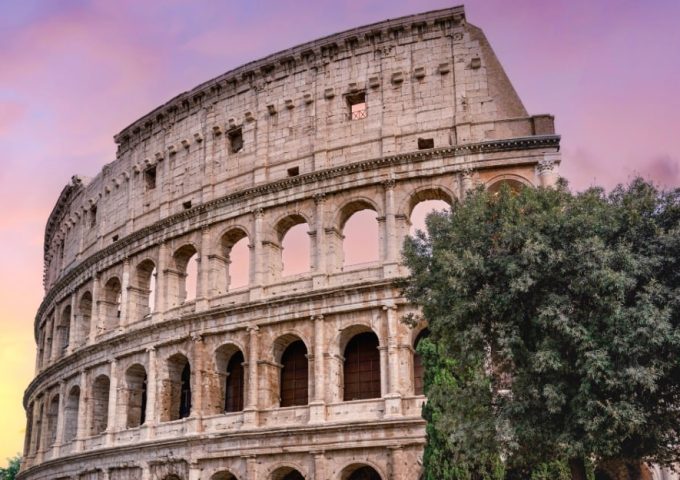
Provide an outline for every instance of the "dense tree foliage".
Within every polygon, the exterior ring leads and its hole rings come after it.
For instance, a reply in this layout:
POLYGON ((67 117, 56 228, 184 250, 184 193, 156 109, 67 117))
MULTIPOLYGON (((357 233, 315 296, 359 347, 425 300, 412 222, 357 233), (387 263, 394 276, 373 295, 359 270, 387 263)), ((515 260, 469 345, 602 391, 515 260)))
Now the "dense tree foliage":
POLYGON ((15 479, 19 472, 21 459, 18 455, 8 460, 8 466, 5 468, 0 468, 0 480, 15 480, 15 479))
POLYGON ((425 358, 428 432, 425 462, 429 479, 563 478, 567 471, 574 480, 586 478, 587 464, 616 461, 634 465, 646 460, 666 465, 679 460, 680 408, 680 191, 662 192, 639 178, 626 187, 620 186, 608 195, 597 188, 573 195, 562 182, 556 189, 504 189, 495 193, 477 189, 450 212, 429 215, 426 232, 405 241, 404 258, 412 274, 403 286, 409 300, 421 306, 432 336, 420 347, 425 358))

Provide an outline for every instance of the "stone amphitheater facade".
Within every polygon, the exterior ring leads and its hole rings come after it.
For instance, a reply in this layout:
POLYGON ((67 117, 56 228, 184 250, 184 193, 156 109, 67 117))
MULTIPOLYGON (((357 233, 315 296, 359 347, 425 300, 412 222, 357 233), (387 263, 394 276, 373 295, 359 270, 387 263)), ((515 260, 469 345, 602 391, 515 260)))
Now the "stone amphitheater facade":
POLYGON ((454 205, 477 184, 496 189, 501 184, 547 186, 556 182, 560 143, 550 115, 529 116, 480 29, 467 23, 462 6, 380 22, 333 35, 249 63, 183 93, 116 134, 117 156, 93 179, 75 177, 63 190, 49 218, 44 243, 46 293, 35 319, 36 375, 24 394, 27 428, 21 479, 121 480, 418 479, 425 437, 420 364, 413 347, 426 325, 411 329, 399 319, 414 309, 401 296, 393 281, 407 273, 400 264, 400 249, 416 204, 436 198, 454 205), (343 263, 343 227, 352 214, 367 209, 375 211, 378 225, 379 260, 349 267, 343 263), (309 227, 310 271, 292 276, 282 276, 282 240, 290 228, 303 223, 309 227), (242 238, 249 244, 249 284, 230 289, 230 250, 242 238), (195 299, 186 296, 187 265, 192 256, 198 261, 195 299))

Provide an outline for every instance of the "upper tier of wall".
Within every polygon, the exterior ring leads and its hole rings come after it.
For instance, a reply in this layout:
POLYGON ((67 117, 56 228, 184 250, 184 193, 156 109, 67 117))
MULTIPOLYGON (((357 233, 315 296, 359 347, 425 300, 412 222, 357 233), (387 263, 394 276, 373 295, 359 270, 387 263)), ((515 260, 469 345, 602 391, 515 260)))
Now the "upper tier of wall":
POLYGON ((130 125, 115 137, 118 147, 117 158, 90 181, 76 177, 62 193, 48 221, 45 234, 44 286, 48 291, 58 279, 84 259, 135 232, 175 214, 228 195, 288 178, 377 158, 411 152, 420 148, 435 148, 554 133, 552 116, 529 117, 480 29, 466 23, 462 6, 396 19, 350 30, 293 48, 237 68, 180 95, 130 125), (365 112, 352 119, 350 103, 364 98, 365 112), (236 133, 240 134, 243 146, 237 152, 233 145, 236 133), (419 145, 418 139, 433 140, 419 145))

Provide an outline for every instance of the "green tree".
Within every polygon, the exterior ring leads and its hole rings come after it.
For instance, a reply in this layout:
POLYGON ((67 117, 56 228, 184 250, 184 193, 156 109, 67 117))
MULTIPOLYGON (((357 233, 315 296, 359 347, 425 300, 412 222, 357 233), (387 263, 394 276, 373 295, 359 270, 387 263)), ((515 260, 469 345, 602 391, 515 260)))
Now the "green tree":
MULTIPOLYGON (((680 190, 664 193, 638 178, 626 187, 620 186, 607 196, 599 187, 572 195, 564 182, 554 189, 502 189, 497 194, 477 189, 449 213, 429 215, 426 232, 406 240, 403 253, 411 274, 403 286, 407 299, 420 306, 431 331, 432 347, 441 360, 426 360, 428 443, 424 461, 429 478, 453 479, 474 478, 456 474, 452 468, 467 468, 470 458, 484 459, 484 472, 494 471, 494 458, 503 458, 507 478, 535 478, 552 465, 567 465, 572 480, 585 480, 587 463, 616 461, 635 465, 647 460, 666 465, 680 460, 680 327, 680 190)), ((478 478, 496 478, 486 472, 478 478)))
POLYGON ((15 480, 15 479, 19 472, 21 460, 20 456, 16 454, 16 456, 8 460, 8 464, 7 468, 0 468, 0 480, 15 480))

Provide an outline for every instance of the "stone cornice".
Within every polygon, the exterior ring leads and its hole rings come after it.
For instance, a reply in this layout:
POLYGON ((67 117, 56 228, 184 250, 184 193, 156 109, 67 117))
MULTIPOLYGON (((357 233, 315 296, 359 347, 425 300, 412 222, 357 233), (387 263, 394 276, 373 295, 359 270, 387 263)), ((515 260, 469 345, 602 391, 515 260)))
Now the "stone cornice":
MULTIPOLYGON (((421 162, 436 157, 453 157, 477 154, 552 148, 559 149, 560 135, 544 135, 473 143, 405 153, 342 165, 244 189, 196 206, 165 218, 153 224, 136 231, 86 258, 63 275, 46 294, 36 314, 34 325, 34 333, 37 339, 37 327, 41 318, 58 294, 80 275, 96 265, 100 261, 125 249, 136 242, 179 223, 198 217, 206 212, 245 200, 264 195, 284 191, 294 187, 316 183, 320 181, 333 179, 354 173, 415 162, 421 162)), ((482 164, 465 165, 469 168, 483 168, 482 164)))

